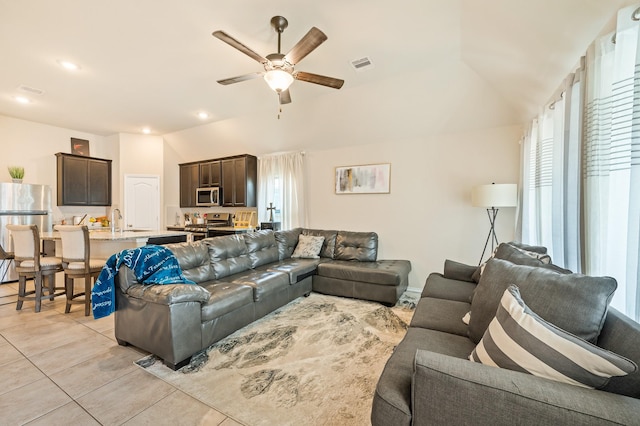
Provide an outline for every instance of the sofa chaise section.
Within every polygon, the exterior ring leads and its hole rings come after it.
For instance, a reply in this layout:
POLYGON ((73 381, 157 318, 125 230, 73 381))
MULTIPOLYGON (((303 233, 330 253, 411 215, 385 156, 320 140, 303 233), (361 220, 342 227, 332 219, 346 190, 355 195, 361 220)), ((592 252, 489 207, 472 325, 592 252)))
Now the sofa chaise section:
POLYGON ((317 273, 314 277, 313 284, 313 290, 322 293, 380 302, 390 306, 394 305, 407 288, 408 284, 408 275, 411 268, 409 260, 384 260, 363 262, 351 260, 336 260, 319 264, 317 273))

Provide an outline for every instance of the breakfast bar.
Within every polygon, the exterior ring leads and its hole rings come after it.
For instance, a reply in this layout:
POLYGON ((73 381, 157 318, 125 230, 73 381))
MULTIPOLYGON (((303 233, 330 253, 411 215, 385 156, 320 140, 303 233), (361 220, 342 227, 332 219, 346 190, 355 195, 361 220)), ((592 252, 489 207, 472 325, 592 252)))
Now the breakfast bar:
MULTIPOLYGON (((140 230, 131 231, 117 231, 113 232, 108 229, 94 229, 89 231, 89 235, 91 250, 91 256, 97 258, 107 258, 116 253, 125 249, 140 247, 149 244, 160 244, 184 241, 189 241, 191 237, 190 233, 185 231, 140 230)), ((58 231, 51 232, 41 232, 41 240, 51 240, 55 242, 55 249, 56 255, 61 254, 61 238, 58 231)))

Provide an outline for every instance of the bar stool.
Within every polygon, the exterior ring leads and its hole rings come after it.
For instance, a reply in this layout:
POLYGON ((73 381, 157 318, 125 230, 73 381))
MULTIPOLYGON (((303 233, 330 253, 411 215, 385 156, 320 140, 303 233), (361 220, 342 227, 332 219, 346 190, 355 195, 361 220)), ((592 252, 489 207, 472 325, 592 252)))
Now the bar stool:
POLYGON ((35 312, 41 312, 41 301, 45 299, 53 300, 57 296, 65 294, 64 287, 55 287, 55 274, 62 271, 62 260, 57 257, 43 257, 40 253, 40 240, 39 231, 36 225, 7 225, 7 229, 11 231, 14 247, 14 257, 16 264, 15 268, 19 278, 19 284, 18 299, 16 309, 21 310, 24 300, 35 300, 35 312), (26 280, 33 278, 35 290, 26 292, 26 280), (43 295, 43 291, 48 291, 47 295, 43 295), (57 294, 55 290, 62 290, 57 294), (46 282, 48 286, 44 287, 46 282))
POLYGON ((0 283, 2 283, 7 275, 10 267, 15 257, 13 252, 6 252, 0 244, 0 271, 2 271, 2 275, 0 278, 0 283))
POLYGON ((90 251, 89 232, 87 226, 73 225, 56 225, 54 229, 60 232, 62 247, 62 263, 65 274, 65 285, 67 298, 66 303, 65 313, 70 313, 71 304, 77 303, 85 305, 85 316, 91 315, 91 300, 92 278, 94 283, 106 262, 104 259, 93 259, 90 255, 90 251), (74 278, 84 278, 84 292, 78 293, 74 293, 74 278), (81 297, 81 299, 75 299, 81 297))
MULTIPOLYGON (((3 283, 9 272, 11 264, 14 260, 14 252, 6 252, 0 244, 0 285, 3 283)), ((16 294, 3 294, 5 295, 0 295, 0 299, 10 298, 18 295, 16 294)), ((5 305, 13 302, 8 302, 0 301, 0 305, 5 305)))

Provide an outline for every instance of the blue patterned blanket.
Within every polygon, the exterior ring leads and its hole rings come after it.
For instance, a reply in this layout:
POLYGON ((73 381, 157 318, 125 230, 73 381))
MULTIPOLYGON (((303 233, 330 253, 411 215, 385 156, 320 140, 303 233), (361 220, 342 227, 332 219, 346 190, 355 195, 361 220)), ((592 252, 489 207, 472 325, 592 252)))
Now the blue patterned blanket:
POLYGON ((194 284, 194 282, 185 278, 174 254, 164 246, 148 245, 137 248, 124 250, 111 256, 107 261, 93 287, 91 294, 93 317, 97 319, 107 316, 115 311, 115 288, 114 279, 121 265, 125 265, 133 271, 138 282, 142 284, 173 284, 177 283, 194 284))

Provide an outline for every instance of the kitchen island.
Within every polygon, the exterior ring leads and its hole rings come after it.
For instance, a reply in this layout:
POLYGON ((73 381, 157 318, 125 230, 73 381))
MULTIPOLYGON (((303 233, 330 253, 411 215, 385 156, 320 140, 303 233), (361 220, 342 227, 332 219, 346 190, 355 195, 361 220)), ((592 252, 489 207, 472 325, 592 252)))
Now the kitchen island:
MULTIPOLYGON (((140 247, 149 244, 161 244, 182 241, 189 241, 191 237, 190 233, 185 231, 139 230, 131 231, 120 231, 112 232, 108 229, 90 229, 89 234, 91 253, 91 257, 96 258, 107 258, 116 253, 125 249, 140 247)), ((62 256, 60 233, 54 230, 53 232, 42 232, 40 236, 42 240, 54 240, 56 247, 56 256, 62 256)))

